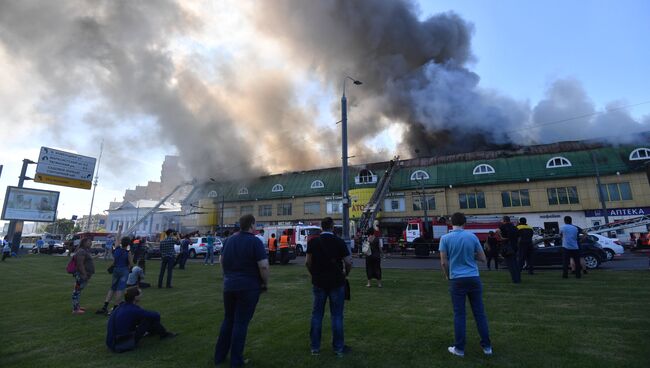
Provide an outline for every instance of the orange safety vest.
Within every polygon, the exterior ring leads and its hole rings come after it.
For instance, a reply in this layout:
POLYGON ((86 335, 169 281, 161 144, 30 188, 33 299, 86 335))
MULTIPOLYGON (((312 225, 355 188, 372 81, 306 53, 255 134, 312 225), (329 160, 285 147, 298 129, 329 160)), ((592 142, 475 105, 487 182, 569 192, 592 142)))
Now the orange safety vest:
POLYGON ((289 248, 289 236, 287 235, 282 235, 280 238, 280 249, 287 248, 289 248))
POLYGON ((276 251, 277 238, 269 238, 268 243, 269 252, 270 251, 276 251))

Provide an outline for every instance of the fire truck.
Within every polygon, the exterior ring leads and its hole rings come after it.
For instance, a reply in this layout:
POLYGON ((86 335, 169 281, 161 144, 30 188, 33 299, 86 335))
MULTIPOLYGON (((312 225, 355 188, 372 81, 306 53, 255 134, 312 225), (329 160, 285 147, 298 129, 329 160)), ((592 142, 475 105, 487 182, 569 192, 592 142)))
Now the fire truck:
POLYGON ((270 225, 264 227, 265 246, 268 246, 268 240, 272 234, 275 234, 279 247, 280 238, 285 233, 289 236, 290 252, 294 254, 292 259, 295 259, 295 254, 304 255, 307 248, 307 242, 314 236, 316 236, 321 233, 321 229, 319 226, 299 224, 297 225, 270 225))
MULTIPOLYGON (((445 218, 433 218, 427 227, 421 218, 415 218, 408 220, 406 229, 404 231, 403 236, 406 241, 407 247, 414 248, 416 256, 427 256, 432 252, 438 251, 440 240, 442 236, 452 230, 452 225, 443 220, 445 218)), ((475 234, 482 244, 486 241, 490 231, 497 231, 501 223, 493 220, 481 221, 474 220, 465 224, 464 229, 475 234)))

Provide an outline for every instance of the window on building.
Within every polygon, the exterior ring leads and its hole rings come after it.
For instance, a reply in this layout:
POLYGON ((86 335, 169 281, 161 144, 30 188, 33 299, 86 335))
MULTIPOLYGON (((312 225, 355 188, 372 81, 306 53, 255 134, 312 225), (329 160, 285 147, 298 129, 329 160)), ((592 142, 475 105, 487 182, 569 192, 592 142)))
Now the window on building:
MULTIPOLYGON (((419 195, 414 195, 413 199, 413 203, 412 205, 413 211, 422 211, 424 210, 424 206, 422 204, 422 197, 419 195)), ((435 197, 433 196, 426 196, 426 205, 427 205, 426 209, 428 210, 432 210, 436 208, 435 201, 435 197)))
POLYGON ((281 203, 277 205, 277 215, 280 216, 291 216, 292 214, 292 204, 290 203, 281 203))
POLYGON ((369 184, 376 183, 377 181, 377 176, 373 174, 370 170, 366 169, 364 169, 359 172, 359 174, 355 179, 356 184, 369 184))
POLYGON ((219 194, 215 191, 213 190, 209 192, 207 196, 209 197, 207 198, 216 198, 218 195, 219 194))
POLYGON ((242 216, 248 214, 253 214, 254 208, 254 206, 250 205, 246 205, 248 206, 241 206, 240 209, 240 215, 242 216))
POLYGON ((283 186, 280 184, 275 184, 272 188, 272 192, 283 192, 284 190, 283 186))
POLYGON ((546 168, 555 168, 566 167, 570 167, 572 166, 571 162, 567 159, 563 157, 557 156, 559 157, 554 157, 548 160, 546 166, 546 168))
POLYGON ((629 155, 629 160, 645 160, 650 159, 650 148, 649 148, 641 147, 643 148, 638 148, 631 152, 630 157, 629 155))
POLYGON ((574 204, 579 204, 579 198, 576 186, 570 187, 547 188, 548 199, 549 205, 574 204))
POLYGON ((480 164, 475 167, 473 171, 473 175, 491 174, 495 174, 495 170, 491 165, 485 164, 480 164))
POLYGON ((484 192, 471 192, 469 193, 459 193, 459 205, 461 209, 486 208, 486 205, 484 192))
POLYGON ((403 197, 396 197, 392 198, 388 198, 384 200, 384 206, 383 208, 384 212, 404 212, 405 210, 405 198, 403 197))
POLYGON ((328 200, 326 203, 326 210, 327 214, 341 214, 342 212, 342 201, 340 200, 328 200))
POLYGON ((310 187, 311 189, 315 189, 324 188, 324 182, 320 180, 316 180, 312 182, 310 187))
POLYGON ((245 187, 243 187, 239 189, 238 194, 239 195, 248 195, 249 193, 248 189, 245 187))
POLYGON ((506 191, 501 192, 503 207, 513 207, 526 206, 530 206, 529 192, 526 188, 522 190, 506 191))
POLYGON ((429 174, 426 172, 422 170, 417 170, 411 174, 410 179, 411 181, 422 180, 426 180, 430 178, 429 174))
POLYGON ((237 215, 237 208, 235 207, 226 207, 224 208, 223 209, 223 217, 225 218, 229 218, 236 217, 237 215))
POLYGON ((625 183, 620 183, 602 184, 600 187, 601 195, 605 201, 611 201, 632 200, 632 196, 631 189, 629 182, 623 182, 625 183))
POLYGON ((307 215, 319 215, 321 211, 320 206, 320 202, 305 202, 304 205, 304 214, 307 215))
POLYGON ((270 205, 262 205, 258 206, 258 215, 261 217, 267 217, 272 216, 272 205, 268 204, 270 205))

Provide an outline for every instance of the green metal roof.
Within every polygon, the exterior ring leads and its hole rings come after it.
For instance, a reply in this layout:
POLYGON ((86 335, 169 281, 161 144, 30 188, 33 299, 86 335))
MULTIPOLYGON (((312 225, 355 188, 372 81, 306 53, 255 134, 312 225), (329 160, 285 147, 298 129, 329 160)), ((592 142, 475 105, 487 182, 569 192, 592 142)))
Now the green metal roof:
MULTIPOLYGON (((600 174, 608 175, 642 170, 647 161, 629 161, 629 155, 637 146, 606 146, 596 148, 571 151, 527 154, 519 152, 515 153, 501 152, 497 155, 487 155, 488 159, 475 159, 463 161, 454 161, 417 166, 419 159, 402 161, 402 167, 395 173, 390 186, 391 191, 409 190, 421 187, 418 182, 410 180, 411 174, 417 170, 423 170, 429 174, 429 179, 422 180, 426 188, 452 186, 456 187, 498 183, 519 182, 577 177, 594 176, 597 169, 592 160, 592 152, 595 156, 600 174), (564 157, 570 161, 571 167, 546 168, 547 162, 553 157, 564 157), (473 170, 478 164, 488 164, 494 168, 495 173, 474 175, 473 170)), ((223 194, 225 201, 237 201, 275 199, 297 197, 341 195, 341 171, 339 167, 266 176, 244 182, 208 183, 196 187, 184 202, 194 202, 207 197, 210 191, 216 191, 219 200, 223 194), (311 184, 316 180, 322 180, 324 188, 312 189, 311 184), (280 184, 285 189, 281 192, 271 192, 274 184, 280 184), (248 188, 248 194, 238 194, 242 187, 248 188)), ((369 169, 380 180, 388 166, 388 161, 360 166, 350 167, 349 189, 374 187, 375 184, 355 185, 355 178, 362 169, 369 169)))

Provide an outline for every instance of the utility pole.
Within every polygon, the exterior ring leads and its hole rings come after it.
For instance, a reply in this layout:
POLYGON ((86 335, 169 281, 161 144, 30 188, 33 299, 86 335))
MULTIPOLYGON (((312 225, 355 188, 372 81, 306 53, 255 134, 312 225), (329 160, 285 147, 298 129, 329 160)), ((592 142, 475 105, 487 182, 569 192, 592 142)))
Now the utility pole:
MULTIPOLYGON (((24 222, 20 220, 10 220, 8 231, 7 235, 11 242, 12 252, 17 254, 20 246, 21 239, 23 227, 24 222)), ((21 170, 17 187, 22 188, 25 180, 34 180, 26 176, 27 168, 29 164, 35 164, 37 163, 28 159, 23 159, 23 164, 21 170)))
POLYGON ((599 169, 595 155, 593 151, 592 150, 591 155, 592 161, 594 165, 596 174, 597 185, 597 189, 601 205, 601 208, 603 212, 606 225, 608 222, 609 224, 609 218, 605 201, 602 191, 602 186, 599 173, 599 169))
POLYGON ((346 76, 343 83, 343 91, 341 101, 341 107, 342 143, 342 202, 343 208, 342 221, 343 239, 350 249, 350 234, 349 213, 350 203, 348 189, 348 169, 347 124, 347 99, 345 93, 345 88, 347 79, 352 80, 355 85, 361 85, 361 82, 350 77, 346 76))
POLYGON ((416 181, 420 184, 421 188, 421 205, 423 209, 424 213, 424 229, 427 235, 425 236, 428 238, 430 234, 428 223, 428 202, 426 199, 425 191, 424 187, 424 183, 421 179, 416 179, 416 181))
POLYGON ((223 230, 224 222, 223 218, 224 216, 224 212, 225 198, 224 194, 222 194, 220 219, 220 228, 223 235, 223 230))
POLYGON ((94 186, 92 195, 91 200, 89 215, 88 222, 86 227, 86 231, 91 231, 92 215, 93 208, 96 188, 98 184, 99 174, 100 165, 103 151, 103 146, 104 142, 102 139, 100 146, 100 153, 97 164, 96 173, 94 179, 94 186))

